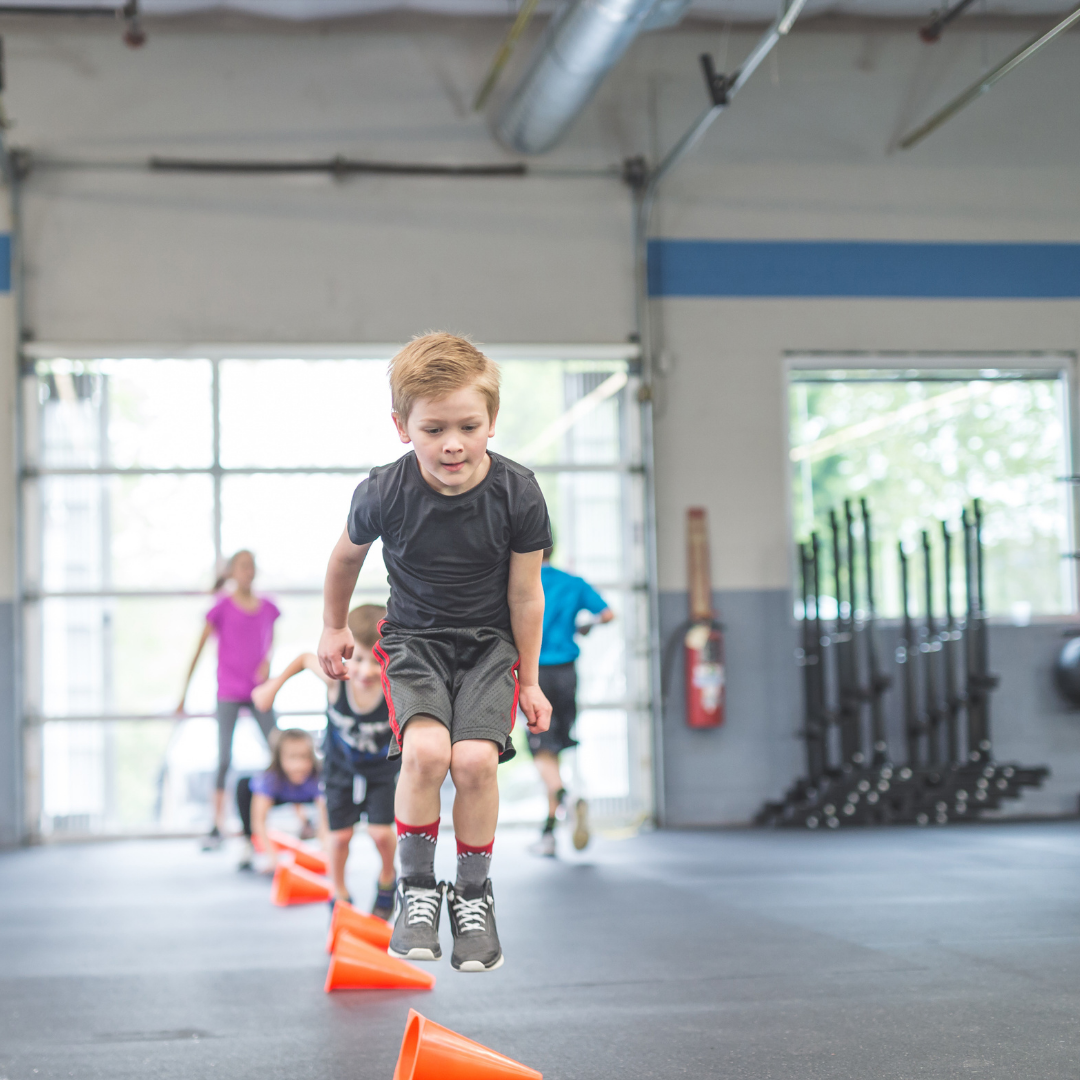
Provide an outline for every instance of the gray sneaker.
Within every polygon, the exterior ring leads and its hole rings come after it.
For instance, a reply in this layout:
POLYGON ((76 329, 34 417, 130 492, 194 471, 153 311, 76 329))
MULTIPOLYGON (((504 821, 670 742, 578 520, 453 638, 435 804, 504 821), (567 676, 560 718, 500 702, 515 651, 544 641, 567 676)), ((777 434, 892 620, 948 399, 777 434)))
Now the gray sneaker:
POLYGON ((503 964, 504 959, 496 928, 491 880, 487 879, 483 886, 467 886, 459 892, 452 885, 447 885, 447 904, 454 940, 451 964, 457 970, 467 972, 479 972, 495 970, 503 964))
POLYGON ((390 956, 414 960, 437 960, 442 956, 439 938, 439 926, 445 883, 436 884, 435 877, 410 879, 399 878, 397 883, 398 903, 398 915, 388 950, 390 956))

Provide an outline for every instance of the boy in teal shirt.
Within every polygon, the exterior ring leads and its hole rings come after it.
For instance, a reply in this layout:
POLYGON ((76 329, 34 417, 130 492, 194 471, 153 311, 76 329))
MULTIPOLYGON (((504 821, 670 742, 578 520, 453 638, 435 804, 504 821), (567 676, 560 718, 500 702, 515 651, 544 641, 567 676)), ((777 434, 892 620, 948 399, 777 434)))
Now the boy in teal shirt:
MULTIPOLYGON (((550 563, 553 547, 547 547, 543 555, 541 578, 545 599, 542 642, 539 660, 539 684, 552 707, 551 723, 547 731, 529 734, 528 741, 535 764, 548 792, 548 815, 539 840, 531 849, 535 854, 555 856, 555 825, 558 812, 566 794, 559 767, 559 753, 577 744, 570 733, 576 718, 576 698, 577 680, 575 662, 581 652, 574 635, 586 635, 594 624, 611 622, 615 614, 596 590, 583 579, 553 567, 550 563), (594 617, 589 622, 579 623, 578 618, 583 611, 594 617)), ((587 804, 580 797, 575 804, 574 847, 581 851, 588 843, 587 804)))

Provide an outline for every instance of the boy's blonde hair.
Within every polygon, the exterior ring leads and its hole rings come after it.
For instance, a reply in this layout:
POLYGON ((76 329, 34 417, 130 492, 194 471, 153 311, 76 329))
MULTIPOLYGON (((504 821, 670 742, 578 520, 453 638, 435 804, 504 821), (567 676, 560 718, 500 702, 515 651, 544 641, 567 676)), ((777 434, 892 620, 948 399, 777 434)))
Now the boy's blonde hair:
POLYGON ((473 386, 485 397, 490 419, 494 420, 499 408, 499 368, 467 339, 444 332, 432 332, 413 339, 390 361, 389 376, 394 411, 403 424, 407 421, 415 400, 422 398, 438 400, 464 387, 473 386))
POLYGON ((362 647, 371 650, 379 640, 378 624, 386 617, 386 609, 383 605, 365 604, 352 609, 348 614, 347 625, 357 643, 362 647))

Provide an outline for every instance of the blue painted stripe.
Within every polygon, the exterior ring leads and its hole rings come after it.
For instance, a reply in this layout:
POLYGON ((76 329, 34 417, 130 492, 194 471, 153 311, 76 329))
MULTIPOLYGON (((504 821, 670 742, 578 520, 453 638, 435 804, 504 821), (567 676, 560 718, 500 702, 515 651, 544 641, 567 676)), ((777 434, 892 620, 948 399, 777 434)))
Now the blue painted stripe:
POLYGON ((868 297, 955 298, 1080 298, 1080 243, 934 243, 818 241, 732 241, 659 239, 648 242, 648 283, 650 296, 693 297, 868 297))
POLYGON ((0 233, 0 293, 7 293, 11 291, 11 238, 9 234, 0 233))

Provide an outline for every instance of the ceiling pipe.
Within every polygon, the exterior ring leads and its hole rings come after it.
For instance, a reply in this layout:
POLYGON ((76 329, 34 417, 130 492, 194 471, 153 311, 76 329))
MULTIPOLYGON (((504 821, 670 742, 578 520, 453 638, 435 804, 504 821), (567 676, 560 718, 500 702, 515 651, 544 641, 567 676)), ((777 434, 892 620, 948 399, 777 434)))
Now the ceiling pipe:
POLYGON ((902 149, 909 149, 916 145, 989 90, 1001 79, 1061 34, 1065 32, 1080 21, 1080 5, 1057 24, 1024 45, 969 87, 916 129, 900 139, 898 146, 902 149))
MULTIPOLYGON (((653 13, 672 7, 670 0, 570 0, 550 22, 531 59, 526 72, 497 113, 492 129, 503 144, 522 153, 539 154, 557 145, 594 94, 609 71, 621 59, 640 32, 648 27, 653 13)), ((683 11, 689 5, 678 0, 683 11)))

